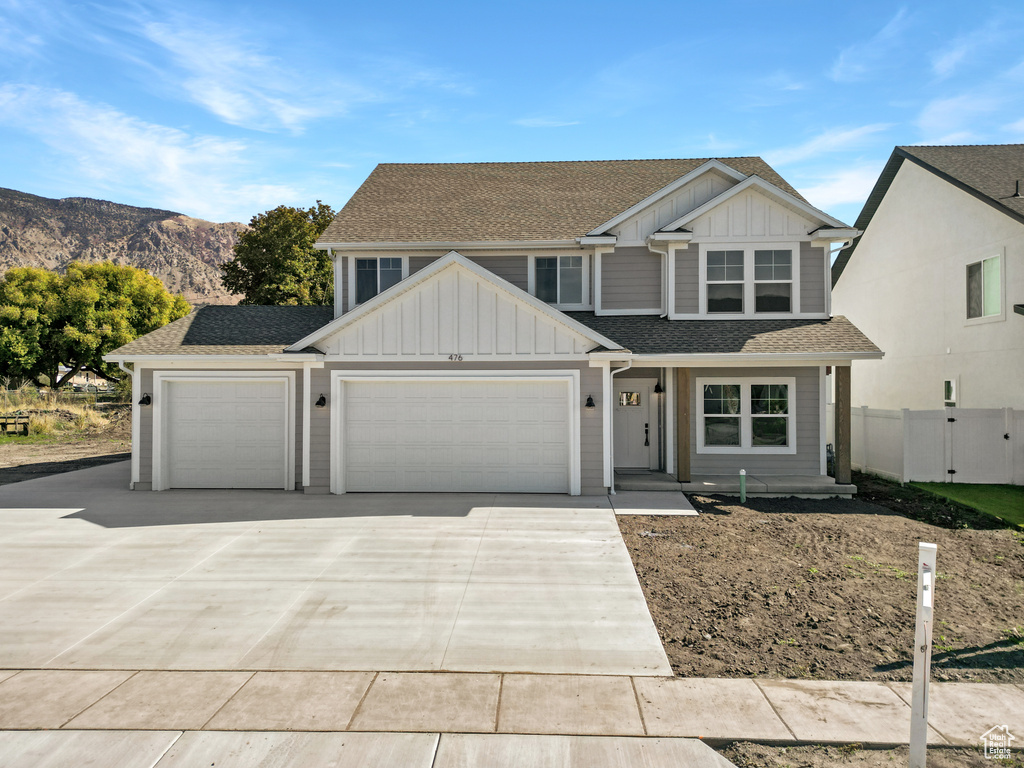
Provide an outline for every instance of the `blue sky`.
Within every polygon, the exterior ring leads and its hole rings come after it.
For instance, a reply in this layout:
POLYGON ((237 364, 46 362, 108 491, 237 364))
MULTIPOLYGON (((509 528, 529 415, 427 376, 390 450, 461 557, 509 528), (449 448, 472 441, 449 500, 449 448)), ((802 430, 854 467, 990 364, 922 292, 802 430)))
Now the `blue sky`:
POLYGON ((217 221, 240 221, 280 204, 309 206, 318 198, 339 209, 378 162, 516 161, 762 155, 815 205, 851 223, 895 144, 1024 142, 1024 12, 1019 2, 860 2, 572 3, 245 2, 63 2, 59 0, 0 0, 0 185, 48 197, 84 196, 167 209, 217 221))

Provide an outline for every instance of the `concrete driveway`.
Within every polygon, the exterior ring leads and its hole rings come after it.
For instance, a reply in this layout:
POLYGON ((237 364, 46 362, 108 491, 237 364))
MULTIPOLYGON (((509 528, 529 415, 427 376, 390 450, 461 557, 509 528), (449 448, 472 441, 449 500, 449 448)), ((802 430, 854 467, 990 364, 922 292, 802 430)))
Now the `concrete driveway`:
POLYGON ((287 492, 187 491, 156 493, 127 491, 127 462, 0 487, 0 669, 305 670, 430 670, 645 675, 672 674, 607 498, 487 494, 306 496, 287 492))

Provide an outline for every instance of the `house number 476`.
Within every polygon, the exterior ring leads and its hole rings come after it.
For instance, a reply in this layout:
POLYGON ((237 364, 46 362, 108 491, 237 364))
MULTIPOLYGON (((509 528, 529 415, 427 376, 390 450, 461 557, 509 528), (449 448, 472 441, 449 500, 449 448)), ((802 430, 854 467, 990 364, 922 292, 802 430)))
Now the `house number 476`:
POLYGON ((463 361, 463 356, 460 354, 450 354, 448 360, 455 362, 459 362, 463 361))

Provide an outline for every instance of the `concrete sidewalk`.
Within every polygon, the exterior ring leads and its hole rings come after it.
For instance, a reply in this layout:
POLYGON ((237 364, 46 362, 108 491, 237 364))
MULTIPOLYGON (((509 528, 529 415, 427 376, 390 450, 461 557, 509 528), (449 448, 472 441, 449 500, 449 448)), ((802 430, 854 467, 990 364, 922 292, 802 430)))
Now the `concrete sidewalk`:
MULTIPOLYGON (((699 738, 712 744, 738 740, 777 744, 817 743, 892 746, 908 742, 910 685, 906 683, 462 673, 239 671, 168 671, 0 670, 0 730, 215 732, 317 732, 546 735, 554 736, 699 738)), ((1007 684, 933 683, 930 704, 931 742, 938 745, 978 745, 980 736, 994 726, 1007 725, 1011 733, 1024 734, 1024 687, 1007 684)), ((10 765, 4 750, 14 747, 0 746, 0 764, 10 765)), ((16 743, 4 736, 0 745, 16 743)))

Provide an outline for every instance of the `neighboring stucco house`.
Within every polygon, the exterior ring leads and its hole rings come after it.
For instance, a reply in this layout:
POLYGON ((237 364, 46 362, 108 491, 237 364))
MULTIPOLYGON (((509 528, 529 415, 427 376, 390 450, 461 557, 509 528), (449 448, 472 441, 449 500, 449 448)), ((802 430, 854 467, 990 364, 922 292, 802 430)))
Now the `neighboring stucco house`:
MULTIPOLYGON (((301 488, 308 492, 391 491, 608 492, 616 469, 663 470, 679 478, 737 473, 824 477, 826 367, 834 366, 848 386, 851 361, 880 357, 878 349, 847 320, 831 315, 828 251, 857 232, 813 207, 759 158, 630 161, 379 165, 317 241, 335 260, 335 307, 205 307, 106 356, 132 372, 134 391, 132 484, 134 488, 241 487, 301 488)), ((836 446, 848 463, 849 435, 836 446)))
POLYGON ((1024 409, 1024 316, 1024 290, 1024 144, 977 146, 912 146, 895 148, 855 225, 864 233, 840 253, 833 267, 833 305, 886 351, 884 359, 858 363, 852 387, 852 405, 884 409, 999 408, 1024 409))

